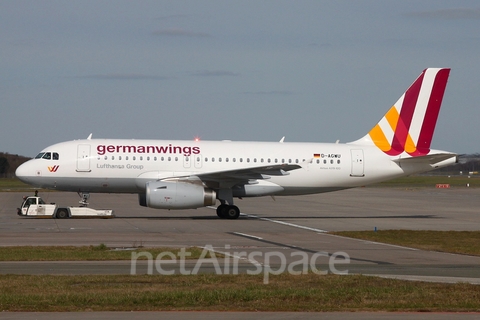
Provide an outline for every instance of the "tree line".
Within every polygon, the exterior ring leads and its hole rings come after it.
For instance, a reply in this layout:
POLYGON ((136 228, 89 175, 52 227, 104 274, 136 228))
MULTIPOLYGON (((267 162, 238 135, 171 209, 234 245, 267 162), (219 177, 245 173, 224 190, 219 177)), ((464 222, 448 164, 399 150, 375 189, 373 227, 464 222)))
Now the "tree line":
POLYGON ((10 154, 8 153, 0 152, 0 178, 13 178, 15 175, 15 170, 23 163, 27 161, 32 158, 16 155, 10 154))

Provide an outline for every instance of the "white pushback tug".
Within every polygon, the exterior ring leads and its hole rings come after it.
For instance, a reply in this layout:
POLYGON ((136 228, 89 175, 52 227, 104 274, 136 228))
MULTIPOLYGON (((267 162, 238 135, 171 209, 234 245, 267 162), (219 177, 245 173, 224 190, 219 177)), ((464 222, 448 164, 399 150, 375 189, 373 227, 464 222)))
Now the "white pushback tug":
POLYGON ((20 208, 17 208, 17 214, 20 216, 43 218, 56 218, 60 219, 73 218, 113 218, 114 214, 113 210, 100 209, 96 210, 85 206, 76 207, 70 206, 60 206, 54 203, 47 204, 41 197, 35 196, 24 197, 24 200, 20 208))

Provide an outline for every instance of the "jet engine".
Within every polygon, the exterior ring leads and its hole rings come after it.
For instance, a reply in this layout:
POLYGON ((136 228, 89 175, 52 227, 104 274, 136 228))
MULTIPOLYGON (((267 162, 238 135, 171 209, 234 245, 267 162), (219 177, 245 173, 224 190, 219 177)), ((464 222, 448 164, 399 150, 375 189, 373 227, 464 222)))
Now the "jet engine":
POLYGON ((153 181, 146 183, 146 194, 139 194, 139 204, 143 206, 159 209, 193 209, 216 204, 216 195, 215 191, 198 184, 174 181, 153 181))

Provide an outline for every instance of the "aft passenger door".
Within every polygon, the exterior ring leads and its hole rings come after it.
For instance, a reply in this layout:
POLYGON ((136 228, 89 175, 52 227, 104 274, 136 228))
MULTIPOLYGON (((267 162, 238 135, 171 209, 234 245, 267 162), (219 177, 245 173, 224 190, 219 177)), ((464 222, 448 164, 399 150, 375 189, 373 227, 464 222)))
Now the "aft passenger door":
POLYGON ((355 177, 363 177, 364 175, 364 157, 363 150, 361 149, 352 149, 351 152, 351 172, 350 176, 355 177))

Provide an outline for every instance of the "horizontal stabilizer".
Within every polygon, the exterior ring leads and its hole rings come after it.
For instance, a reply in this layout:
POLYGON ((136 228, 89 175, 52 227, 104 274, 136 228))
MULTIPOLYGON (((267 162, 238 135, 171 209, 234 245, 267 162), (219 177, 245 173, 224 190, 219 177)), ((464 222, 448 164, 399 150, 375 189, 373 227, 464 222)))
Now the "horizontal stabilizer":
POLYGON ((440 153, 436 154, 432 154, 423 156, 412 157, 406 158, 402 158, 394 160, 392 160, 400 165, 403 163, 412 163, 410 164, 417 163, 422 163, 427 164, 434 165, 445 160, 449 159, 453 157, 457 158, 457 155, 452 153, 440 153))

